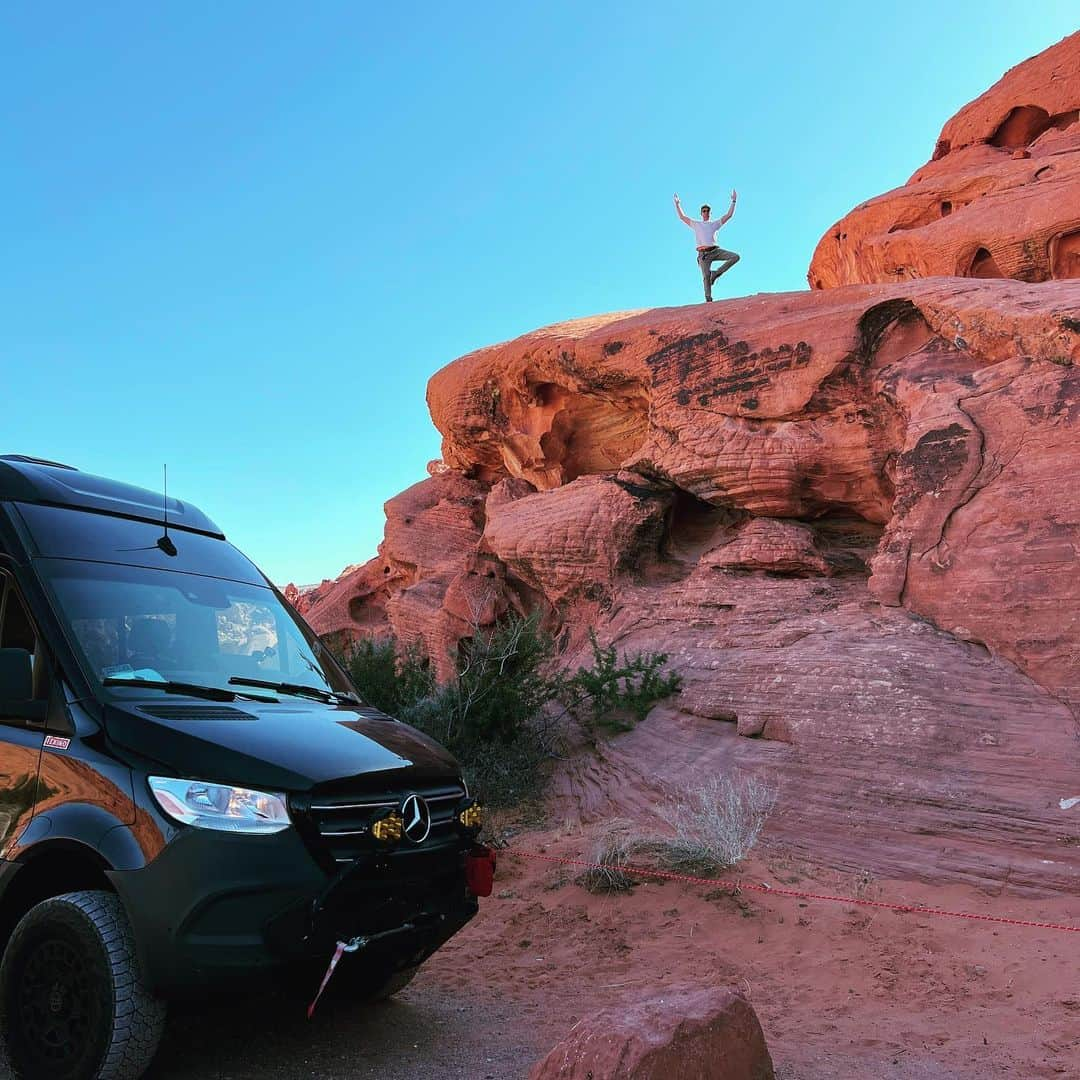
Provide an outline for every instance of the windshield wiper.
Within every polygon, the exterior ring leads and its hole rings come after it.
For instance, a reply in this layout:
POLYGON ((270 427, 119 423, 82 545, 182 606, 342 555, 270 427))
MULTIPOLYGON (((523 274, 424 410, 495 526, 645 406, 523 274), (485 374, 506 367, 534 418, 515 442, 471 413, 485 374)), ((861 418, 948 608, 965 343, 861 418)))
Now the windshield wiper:
POLYGON ((301 684, 286 682, 277 682, 241 677, 230 677, 228 681, 230 685, 240 685, 251 686, 269 690, 279 693, 311 697, 326 703, 336 703, 359 704, 359 699, 352 693, 331 691, 307 684, 301 684))
POLYGON ((202 697, 214 701, 230 702, 242 697, 249 700, 276 703, 276 699, 272 697, 235 691, 217 687, 205 686, 170 680, 151 680, 139 678, 127 678, 110 676, 102 680, 102 684, 107 687, 118 686, 135 687, 162 690, 167 693, 182 694, 195 697, 202 697))

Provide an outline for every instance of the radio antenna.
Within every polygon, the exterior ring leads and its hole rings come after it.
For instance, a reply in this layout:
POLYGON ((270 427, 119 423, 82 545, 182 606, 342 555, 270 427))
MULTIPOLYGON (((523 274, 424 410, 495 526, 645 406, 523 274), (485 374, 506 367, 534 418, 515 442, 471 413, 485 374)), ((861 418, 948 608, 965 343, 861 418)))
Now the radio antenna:
POLYGON ((177 555, 177 547, 169 536, 167 482, 167 464, 163 464, 163 520, 164 532, 155 545, 167 555, 172 557, 177 555))

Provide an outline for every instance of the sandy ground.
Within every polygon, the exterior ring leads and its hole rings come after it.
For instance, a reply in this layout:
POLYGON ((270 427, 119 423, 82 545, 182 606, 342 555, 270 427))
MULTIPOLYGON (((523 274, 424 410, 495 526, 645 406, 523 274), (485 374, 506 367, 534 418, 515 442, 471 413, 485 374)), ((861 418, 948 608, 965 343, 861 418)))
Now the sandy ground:
MULTIPOLYGON (((1080 1077, 1080 935, 939 918, 751 893, 731 897, 706 887, 646 881, 627 893, 599 896, 584 891, 569 868, 529 862, 503 853, 496 891, 475 921, 435 957, 399 999, 361 1012, 335 1007, 322 1010, 310 1025, 295 1006, 284 1002, 220 1003, 211 1014, 175 1015, 151 1076, 156 1080, 259 1077, 518 1078, 580 1017, 601 1006, 675 987, 732 984, 744 988, 759 1014, 781 1080, 837 1080, 858 1077, 909 1080, 1080 1077)), ((748 881, 1080 925, 1080 896, 1041 901, 905 882, 851 877, 812 868, 767 851, 741 869, 748 881)), ((570 856, 589 850, 587 835, 544 832, 519 835, 515 846, 570 856)))

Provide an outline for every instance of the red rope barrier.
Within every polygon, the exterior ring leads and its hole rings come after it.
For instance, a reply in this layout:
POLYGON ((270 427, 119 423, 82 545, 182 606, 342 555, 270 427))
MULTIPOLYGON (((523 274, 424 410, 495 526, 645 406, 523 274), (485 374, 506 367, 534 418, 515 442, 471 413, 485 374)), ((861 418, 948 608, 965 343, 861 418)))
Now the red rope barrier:
POLYGON ((717 887, 733 894, 745 890, 796 898, 848 904, 911 913, 1041 929, 1080 933, 1080 926, 1016 919, 1008 917, 947 910, 923 906, 808 892, 740 881, 733 882, 626 865, 605 865, 590 861, 536 853, 509 848, 509 853, 527 859, 592 869, 621 872, 627 874, 717 887))

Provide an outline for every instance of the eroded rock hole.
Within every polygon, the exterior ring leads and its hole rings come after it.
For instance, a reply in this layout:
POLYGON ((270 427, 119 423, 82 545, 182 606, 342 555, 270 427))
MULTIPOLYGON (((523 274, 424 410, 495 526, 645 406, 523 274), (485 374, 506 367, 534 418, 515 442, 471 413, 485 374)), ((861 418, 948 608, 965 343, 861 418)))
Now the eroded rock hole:
POLYGON ((1075 279, 1080 278, 1080 230, 1058 236, 1051 244, 1051 274, 1054 279, 1075 279))
POLYGON ((1015 106, 999 126, 989 141, 993 146, 1014 150, 1027 147, 1052 126, 1052 121, 1049 113, 1041 107, 1032 105, 1015 106))
POLYGON ((384 628, 386 623, 385 601, 387 596, 376 594, 370 594, 360 597, 354 597, 349 600, 347 607, 349 618, 357 630, 375 633, 384 628))
POLYGON ((999 267, 991 252, 986 247, 979 247, 974 254, 966 273, 960 276, 985 279, 1002 278, 1006 276, 999 267))
POLYGON ((902 216, 889 228, 888 232, 892 233, 920 228, 931 224, 950 213, 952 209, 952 202, 943 202, 939 207, 931 204, 921 209, 910 210, 902 216))
POLYGON ((840 511, 836 511, 819 518, 812 523, 818 545, 834 574, 853 574, 868 577, 870 564, 885 530, 883 524, 871 522, 858 515, 840 511))
POLYGON ((639 388, 631 386, 622 393, 616 391, 604 396, 577 393, 555 384, 544 384, 534 388, 533 395, 541 414, 550 418, 550 424, 540 438, 540 447, 547 463, 560 466, 562 483, 567 483, 583 475, 611 471, 635 453, 646 438, 648 401, 639 388))
POLYGON ((715 545, 718 539, 729 533, 733 536, 737 528, 749 515, 744 512, 715 506, 683 490, 677 490, 667 517, 665 536, 661 546, 663 557, 673 562, 687 564, 695 563, 704 551, 715 545))
POLYGON ((885 301, 870 308, 862 315, 858 323, 859 341, 858 358, 867 363, 873 358, 887 332, 897 324, 905 326, 914 323, 925 326, 921 313, 909 299, 895 299, 885 301))
POLYGON ((1059 130, 1065 130, 1080 120, 1080 109, 1076 109, 1060 113, 1050 118, 1050 127, 1059 130))

